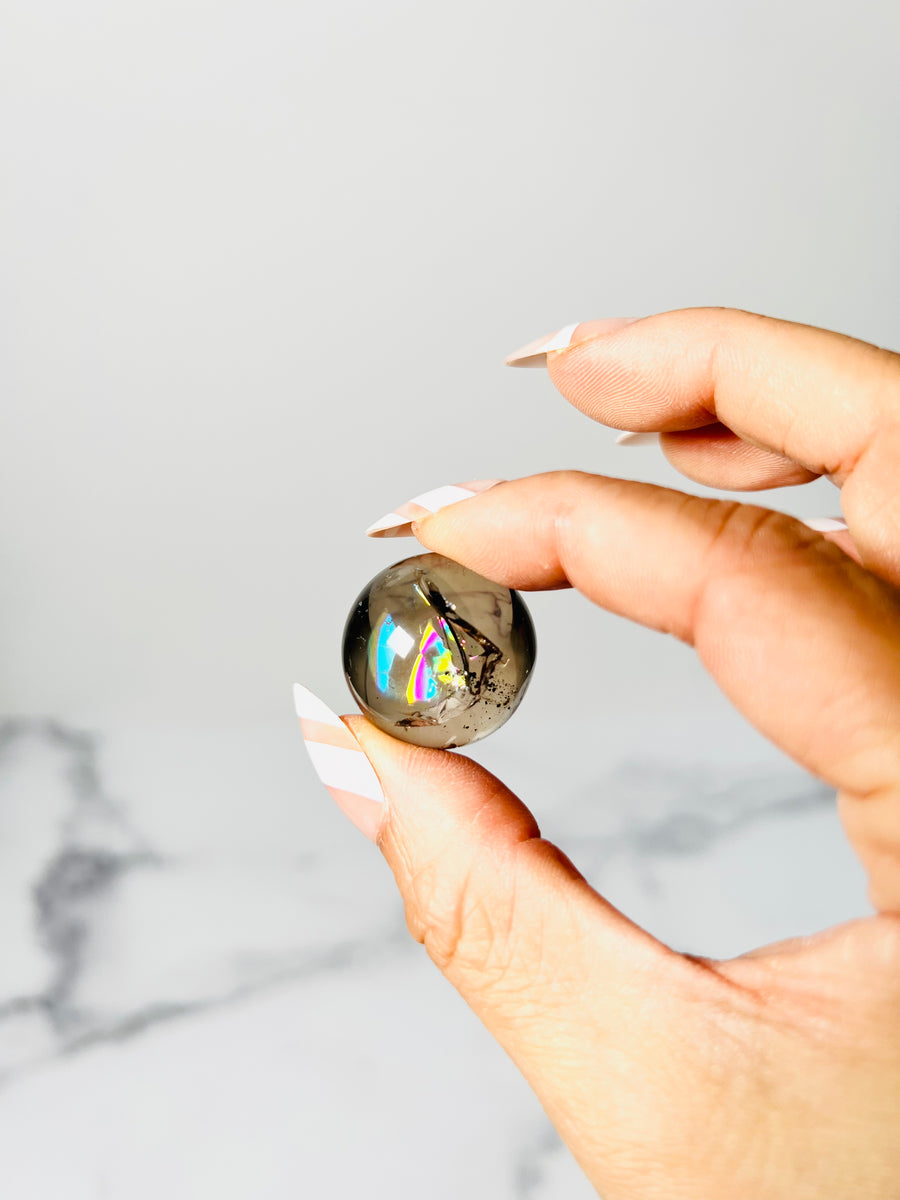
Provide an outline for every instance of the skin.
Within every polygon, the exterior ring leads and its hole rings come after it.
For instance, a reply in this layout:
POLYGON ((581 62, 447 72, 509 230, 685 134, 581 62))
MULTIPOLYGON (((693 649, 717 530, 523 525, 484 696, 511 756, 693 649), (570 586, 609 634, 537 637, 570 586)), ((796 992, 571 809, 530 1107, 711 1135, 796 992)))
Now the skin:
POLYGON ((554 473, 508 482, 426 518, 414 530, 421 543, 509 586, 530 590, 574 586, 600 606, 690 643, 732 703, 771 740, 836 789, 845 831, 869 874, 873 916, 722 962, 677 955, 607 904, 557 848, 542 839, 532 814, 500 781, 461 755, 409 746, 385 736, 359 717, 347 719, 382 780, 387 799, 378 841, 403 897, 409 929, 519 1067, 579 1163, 605 1200, 886 1200, 900 1190, 900 356, 841 335, 733 310, 696 309, 660 314, 603 336, 582 325, 579 344, 549 356, 548 373, 563 396, 593 419, 617 428, 663 431, 662 448, 675 467, 694 480, 731 490, 799 484, 827 473, 840 488, 850 536, 823 537, 780 513, 632 482, 576 473, 554 473))

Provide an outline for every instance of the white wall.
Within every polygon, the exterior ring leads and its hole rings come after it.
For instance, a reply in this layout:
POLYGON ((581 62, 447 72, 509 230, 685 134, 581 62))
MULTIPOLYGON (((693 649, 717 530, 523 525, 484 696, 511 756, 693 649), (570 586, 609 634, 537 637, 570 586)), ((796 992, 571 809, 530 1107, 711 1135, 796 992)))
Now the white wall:
MULTIPOLYGON (((0 635, 3 709, 87 721, 257 722, 290 718, 290 685, 295 675, 344 706, 338 651, 344 614, 363 582, 407 545, 365 542, 360 530, 397 502, 438 483, 571 466, 674 482, 656 450, 621 450, 557 396, 543 373, 505 370, 504 353, 568 321, 702 304, 728 304, 827 326, 897 347, 900 309, 897 49, 900 11, 896 3, 741 2, 545 3, 283 2, 279 0, 5 0, 0 60, 4 91, 2 435, 0 439, 0 635)), ((687 650, 586 608, 577 596, 536 597, 541 650, 530 720, 565 706, 636 704, 642 695, 681 692, 697 706, 719 703, 687 650), (590 643, 573 646, 571 628, 586 621, 590 643)), ((770 501, 805 515, 833 512, 837 493, 824 483, 770 501)))

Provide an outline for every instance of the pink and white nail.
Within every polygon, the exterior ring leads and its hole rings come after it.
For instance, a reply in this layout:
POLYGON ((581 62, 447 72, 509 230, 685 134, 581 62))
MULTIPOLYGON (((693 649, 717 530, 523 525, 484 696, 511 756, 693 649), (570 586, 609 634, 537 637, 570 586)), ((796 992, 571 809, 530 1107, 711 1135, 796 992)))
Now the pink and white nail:
POLYGON ((564 326, 551 335, 536 340, 515 351, 505 359, 506 365, 520 367, 546 367, 546 357, 549 352, 566 349, 572 345, 608 333, 612 333, 643 318, 606 318, 585 322, 578 322, 564 326))
POLYGON ((411 526, 413 522, 450 505, 480 494, 502 481, 495 479, 474 481, 440 487, 419 495, 379 519, 365 531, 367 536, 376 537, 389 537, 412 536, 411 526))
POLYGON ((644 431, 622 431, 614 439, 616 445, 622 445, 634 447, 654 445, 658 445, 659 441, 659 434, 656 432, 644 431))
POLYGON ((806 519, 802 522, 812 530, 823 533, 835 533, 848 531, 848 525, 842 518, 823 517, 806 519))
POLYGON ((304 686, 294 683, 294 702, 306 746, 316 773, 342 811, 371 841, 375 840, 383 815, 384 793, 373 767, 351 731, 330 708, 304 686))

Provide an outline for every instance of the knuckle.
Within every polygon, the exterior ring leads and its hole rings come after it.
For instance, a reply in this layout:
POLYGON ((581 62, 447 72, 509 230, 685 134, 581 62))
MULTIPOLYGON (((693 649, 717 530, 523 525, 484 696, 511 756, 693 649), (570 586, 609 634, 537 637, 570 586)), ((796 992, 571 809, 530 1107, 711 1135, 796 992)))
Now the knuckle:
POLYGON ((842 562, 847 557, 836 547, 786 514, 761 507, 725 501, 719 502, 706 515, 710 523, 707 546, 697 574, 698 584, 694 604, 694 629, 705 618, 726 617, 732 622, 759 603, 759 587, 767 587, 767 571, 785 572, 788 559, 807 570, 812 565, 811 555, 824 564, 842 562), (753 579, 758 586, 749 586, 753 579))
POLYGON ((470 870, 452 880, 447 880, 437 865, 417 874, 414 886, 416 923, 419 936, 429 955, 441 971, 455 982, 477 979, 481 987, 506 975, 509 964, 509 918, 494 895, 486 895, 470 870))
POLYGON ((463 870, 453 870, 442 857, 418 868, 408 891, 407 920, 411 931, 444 975, 466 995, 490 993, 496 998, 502 994, 521 995, 542 959, 540 928, 521 918, 514 866, 509 864, 514 874, 498 873, 493 865, 475 859, 463 870))
POLYGON ((720 502, 716 520, 712 529, 708 553, 714 565, 724 570, 732 569, 743 570, 761 558, 797 548, 803 538, 794 519, 779 511, 737 502, 720 502))

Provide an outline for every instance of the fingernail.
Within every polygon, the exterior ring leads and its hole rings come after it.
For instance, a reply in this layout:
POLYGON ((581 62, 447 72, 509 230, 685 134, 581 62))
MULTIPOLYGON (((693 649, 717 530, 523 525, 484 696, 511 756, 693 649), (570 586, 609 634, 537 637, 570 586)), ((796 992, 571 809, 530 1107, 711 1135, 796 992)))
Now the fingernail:
POLYGON ((614 332, 643 318, 609 318, 567 325, 553 334, 536 340, 517 350, 505 359, 506 365, 525 367, 542 367, 546 365, 546 357, 549 352, 565 349, 600 335, 614 332))
POLYGON ((656 432, 645 432, 623 431, 616 436, 615 441, 616 445, 637 446, 657 445, 659 441, 659 434, 656 432))
POLYGON ((365 531, 368 537, 391 537, 410 536, 412 522, 453 504, 473 497, 484 492, 502 481, 497 479, 473 481, 440 487, 415 497, 379 519, 365 531))
POLYGON ((831 532, 840 532, 848 530, 848 525, 842 518, 823 517, 806 519, 802 522, 812 530, 824 533, 831 532))
POLYGON ((383 813, 384 794, 375 771, 356 738, 336 714, 307 688, 295 682, 294 687, 294 701, 305 743, 315 770, 336 803, 356 827, 371 840, 375 842, 383 813))

